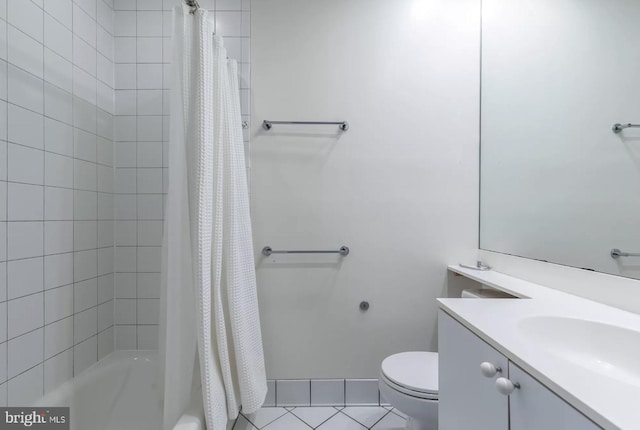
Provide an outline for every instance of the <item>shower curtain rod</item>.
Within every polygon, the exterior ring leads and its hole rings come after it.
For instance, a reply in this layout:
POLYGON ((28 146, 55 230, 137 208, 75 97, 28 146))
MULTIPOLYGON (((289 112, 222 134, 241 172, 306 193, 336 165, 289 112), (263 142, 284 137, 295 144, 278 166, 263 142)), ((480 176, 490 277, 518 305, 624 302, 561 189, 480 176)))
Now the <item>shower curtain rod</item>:
POLYGON ((195 0, 185 0, 186 5, 192 8, 190 12, 192 14, 194 14, 200 7, 197 1, 195 0))

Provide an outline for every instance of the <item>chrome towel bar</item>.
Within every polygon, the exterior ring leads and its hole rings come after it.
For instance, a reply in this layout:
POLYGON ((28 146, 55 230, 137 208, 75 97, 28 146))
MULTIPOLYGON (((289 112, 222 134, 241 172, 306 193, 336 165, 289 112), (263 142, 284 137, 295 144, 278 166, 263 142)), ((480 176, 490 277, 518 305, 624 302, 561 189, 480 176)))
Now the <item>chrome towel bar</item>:
POLYGON ((615 259, 619 258, 620 257, 640 257, 640 253, 634 253, 624 252, 619 249, 612 249, 610 253, 610 256, 615 259))
POLYGON ((262 125, 265 130, 270 130, 274 124, 293 125, 338 125, 340 130, 345 131, 349 130, 349 124, 347 121, 331 122, 325 122, 303 121, 278 121, 264 120, 262 125))
POLYGON ((342 246, 337 250, 274 250, 269 246, 265 246, 262 250, 262 255, 269 256, 273 254, 317 254, 315 253, 323 254, 327 254, 336 253, 342 256, 346 256, 351 252, 347 246, 342 246))
POLYGON ((640 124, 633 124, 629 123, 625 124, 620 124, 618 123, 613 125, 612 130, 616 134, 627 128, 640 128, 640 124))

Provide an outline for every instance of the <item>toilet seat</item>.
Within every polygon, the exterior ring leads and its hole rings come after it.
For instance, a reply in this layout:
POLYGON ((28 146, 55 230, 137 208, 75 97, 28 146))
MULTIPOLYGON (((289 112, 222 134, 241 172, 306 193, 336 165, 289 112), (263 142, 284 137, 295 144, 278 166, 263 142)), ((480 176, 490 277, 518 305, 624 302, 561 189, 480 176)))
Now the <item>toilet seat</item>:
POLYGON ((389 356, 382 362, 381 369, 381 379, 391 388, 408 395, 423 399, 438 400, 438 354, 430 352, 404 352, 389 356))

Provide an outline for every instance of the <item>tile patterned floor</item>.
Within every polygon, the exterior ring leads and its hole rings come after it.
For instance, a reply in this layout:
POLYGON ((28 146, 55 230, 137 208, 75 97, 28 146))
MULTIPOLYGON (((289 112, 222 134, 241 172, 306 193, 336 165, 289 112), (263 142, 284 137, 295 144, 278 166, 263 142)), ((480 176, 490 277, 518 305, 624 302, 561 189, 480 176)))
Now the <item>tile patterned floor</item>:
POLYGON ((390 407, 299 407, 291 408, 269 407, 260 409, 256 414, 240 415, 233 426, 233 430, 307 430, 311 429, 326 430, 405 430, 405 416, 400 412, 390 407))

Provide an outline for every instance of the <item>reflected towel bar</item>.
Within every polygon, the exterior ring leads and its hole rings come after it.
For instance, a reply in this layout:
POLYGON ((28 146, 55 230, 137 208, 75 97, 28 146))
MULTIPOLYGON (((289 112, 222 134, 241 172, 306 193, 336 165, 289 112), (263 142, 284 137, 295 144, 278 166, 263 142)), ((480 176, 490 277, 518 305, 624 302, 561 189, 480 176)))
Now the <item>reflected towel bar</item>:
POLYGON ((612 130, 616 134, 627 128, 640 128, 640 124, 633 124, 629 123, 625 124, 620 124, 618 123, 613 125, 612 130))
POLYGON ((262 250, 262 255, 269 256, 273 254, 314 254, 318 253, 323 254, 336 253, 342 256, 347 256, 350 251, 347 246, 343 246, 338 250, 274 250, 269 246, 265 246, 262 250))
POLYGON ((349 124, 347 121, 331 122, 324 122, 302 121, 278 121, 264 120, 262 125, 265 130, 270 130, 274 124, 295 125, 338 125, 340 130, 345 131, 349 130, 349 124))
POLYGON ((634 253, 624 252, 619 249, 612 249, 610 253, 611 257, 615 259, 616 259, 620 257, 640 257, 640 253, 634 253))

